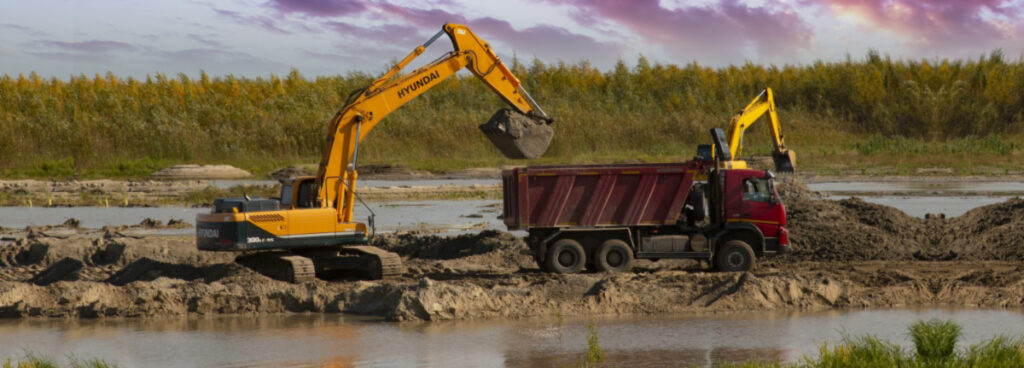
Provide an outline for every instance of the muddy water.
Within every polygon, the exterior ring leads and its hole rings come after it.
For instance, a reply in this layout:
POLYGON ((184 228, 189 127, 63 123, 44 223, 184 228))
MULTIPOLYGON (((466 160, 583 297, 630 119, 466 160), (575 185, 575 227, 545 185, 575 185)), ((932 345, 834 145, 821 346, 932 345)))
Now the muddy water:
MULTIPOLYGON (((80 358, 97 357, 123 366, 208 367, 318 366, 331 364, 362 367, 530 367, 573 366, 586 348, 587 322, 547 320, 405 324, 384 323, 356 317, 331 315, 321 316, 281 316, 138 320, 0 320, 0 355, 21 357, 26 349, 60 359, 71 354, 80 358)), ((1024 332, 1024 312, 1001 310, 877 310, 796 314, 743 314, 726 316, 596 320, 601 343, 612 365, 637 367, 706 365, 731 361, 757 359, 792 361, 816 352, 819 343, 839 341, 844 333, 856 336, 868 333, 908 346, 906 327, 917 320, 932 318, 952 319, 965 327, 961 347, 1001 334, 1018 335, 1024 332)))
MULTIPOLYGON (((386 180, 367 179, 358 181, 358 187, 396 187, 419 186, 440 186, 444 185, 455 186, 463 186, 482 185, 486 186, 499 185, 501 182, 497 179, 421 179, 399 180, 386 180)), ((210 180, 208 184, 221 189, 226 189, 237 186, 274 186, 278 185, 278 181, 274 180, 210 180)))
MULTIPOLYGON (((375 221, 379 232, 420 230, 459 232, 492 229, 504 230, 504 224, 496 217, 501 213, 500 200, 474 200, 444 201, 435 201, 417 201, 378 203, 368 203, 370 210, 360 206, 356 207, 354 217, 359 221, 365 221, 371 211, 376 214, 375 221)), ((47 208, 43 207, 0 207, 0 227, 13 228, 59 224, 70 218, 75 218, 81 220, 81 226, 88 228, 137 224, 146 217, 166 222, 172 219, 181 219, 193 225, 196 214, 208 212, 209 208, 163 207, 146 208, 92 207, 47 208)), ((182 233, 194 231, 190 229, 177 231, 182 233)))
MULTIPOLYGON (((892 206, 914 216, 923 216, 927 213, 943 213, 949 216, 957 216, 973 208, 1006 200, 1009 196, 1024 195, 1024 182, 825 182, 809 184, 810 189, 828 194, 830 199, 840 199, 852 196, 862 197, 865 201, 892 206)), ((370 209, 375 213, 378 230, 385 232, 417 230, 456 232, 477 231, 485 229, 504 229, 502 222, 497 217, 500 212, 500 200, 462 200, 452 201, 434 200, 430 201, 370 202, 370 209)), ((100 207, 44 208, 0 207, 0 226, 11 228, 59 224, 69 218, 80 219, 83 227, 96 228, 104 226, 133 225, 148 217, 166 222, 171 219, 181 219, 193 224, 195 215, 209 210, 204 208, 167 207, 155 208, 104 208, 100 207)), ((389 186, 490 185, 498 182, 488 179, 452 179, 448 180, 403 180, 399 181, 365 180, 362 184, 372 186, 389 186)), ((263 180, 212 180, 215 185, 228 187, 243 184, 272 185, 276 182, 263 180)), ((355 217, 364 222, 370 211, 357 205, 355 217)))

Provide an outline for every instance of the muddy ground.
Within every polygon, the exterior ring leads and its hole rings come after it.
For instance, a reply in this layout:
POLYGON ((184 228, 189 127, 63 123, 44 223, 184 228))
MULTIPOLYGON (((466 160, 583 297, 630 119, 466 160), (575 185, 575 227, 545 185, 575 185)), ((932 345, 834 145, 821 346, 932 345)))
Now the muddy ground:
POLYGON ((891 208, 854 199, 827 201, 791 178, 783 178, 778 186, 788 208, 793 254, 761 259, 755 271, 743 273, 713 273, 696 261, 638 261, 634 273, 559 275, 540 273, 521 238, 495 231, 451 237, 411 234, 385 234, 374 238, 373 244, 400 254, 409 270, 400 277, 378 281, 336 280, 291 284, 273 280, 233 263, 233 254, 197 252, 191 236, 128 236, 120 229, 77 229, 71 224, 48 228, 5 230, 0 249, 0 317, 53 317, 150 316, 194 314, 247 314, 297 312, 350 313, 381 316, 394 321, 425 321, 595 314, 642 314, 931 306, 985 307, 1024 307, 1024 213, 1024 200, 1017 199, 976 209, 956 218, 914 218, 891 208))

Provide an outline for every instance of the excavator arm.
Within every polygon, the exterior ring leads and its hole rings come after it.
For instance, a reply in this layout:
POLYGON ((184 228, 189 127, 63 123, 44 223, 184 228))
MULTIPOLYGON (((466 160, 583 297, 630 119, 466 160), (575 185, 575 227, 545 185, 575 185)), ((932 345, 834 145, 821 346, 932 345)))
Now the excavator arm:
POLYGON ((763 91, 748 104, 738 115, 734 116, 730 124, 728 136, 728 144, 731 150, 732 161, 724 163, 732 168, 746 168, 746 163, 738 160, 743 148, 742 144, 744 132, 763 115, 768 114, 771 127, 771 132, 775 149, 772 154, 773 159, 777 172, 793 172, 795 168, 795 153, 787 148, 776 111, 772 90, 766 87, 763 91))
POLYGON ((527 145, 534 149, 529 152, 509 152, 506 147, 518 147, 514 144, 499 147, 509 158, 535 158, 542 154, 551 138, 550 119, 522 87, 519 81, 501 61, 488 44, 479 38, 465 26, 456 24, 445 24, 440 32, 418 47, 386 73, 366 87, 353 93, 339 112, 332 118, 316 179, 320 207, 337 207, 339 222, 350 222, 352 218, 358 146, 368 133, 389 114, 464 68, 471 71, 522 115, 515 136, 506 130, 481 128, 496 145, 501 142, 534 140, 527 145), (435 61, 399 78, 401 70, 444 34, 449 35, 455 49, 435 61))

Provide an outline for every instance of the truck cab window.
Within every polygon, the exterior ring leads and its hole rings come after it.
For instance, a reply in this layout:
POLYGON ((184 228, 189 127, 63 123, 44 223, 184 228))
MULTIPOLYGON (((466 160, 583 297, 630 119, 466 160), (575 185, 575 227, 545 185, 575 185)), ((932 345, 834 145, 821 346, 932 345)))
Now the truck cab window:
POLYGON ((770 202, 771 198, 774 194, 771 190, 770 182, 766 179, 750 178, 748 179, 744 179, 743 184, 743 200, 747 201, 770 202))

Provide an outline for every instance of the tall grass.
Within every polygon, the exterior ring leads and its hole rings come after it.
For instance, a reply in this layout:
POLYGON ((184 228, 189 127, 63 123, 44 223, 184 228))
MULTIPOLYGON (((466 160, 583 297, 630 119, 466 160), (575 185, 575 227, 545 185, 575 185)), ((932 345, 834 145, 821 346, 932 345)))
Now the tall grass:
MULTIPOLYGON (((10 358, 5 358, 0 366, 3 368, 56 368, 64 366, 59 364, 52 358, 32 352, 26 352, 22 358, 14 361, 10 358)), ((99 359, 92 359, 82 360, 72 356, 68 356, 69 362, 67 367, 74 368, 108 368, 117 366, 99 359)))
POLYGON ((973 345, 958 351, 956 345, 961 335, 962 327, 952 322, 935 319, 913 323, 909 328, 910 337, 914 345, 914 350, 904 350, 898 345, 869 336, 854 338, 847 338, 841 343, 833 347, 823 346, 818 357, 808 357, 798 366, 807 368, 884 367, 918 367, 922 368, 953 367, 1024 367, 1024 340, 1001 336, 973 345))
MULTIPOLYGON (((872 52, 862 59, 783 66, 749 64, 712 69, 695 63, 684 65, 652 64, 641 57, 632 68, 623 62, 604 72, 585 63, 513 63, 513 70, 545 110, 556 119, 556 136, 544 162, 582 162, 693 156, 694 144, 707 142, 707 128, 725 126, 730 116, 767 85, 773 87, 790 146, 824 156, 834 156, 838 151, 860 155, 885 154, 978 153, 1005 155, 1017 152, 1024 123, 1024 61, 1007 61, 999 50, 971 60, 894 60, 872 52)), ((143 79, 121 78, 112 74, 45 79, 35 74, 0 77, 0 173, 39 176, 73 176, 91 173, 103 176, 138 175, 172 163, 230 163, 261 172, 286 163, 317 161, 327 122, 352 90, 365 86, 373 76, 364 73, 308 78, 293 70, 289 75, 260 78, 155 75, 143 79)), ((369 163, 398 163, 420 168, 437 169, 507 163, 475 128, 504 104, 472 75, 449 79, 386 118, 361 146, 360 159, 369 163)), ((746 153, 765 152, 769 143, 762 123, 748 137, 746 153)))
POLYGON ((915 368, 944 368, 963 367, 967 368, 1024 367, 1024 341, 1020 337, 1014 338, 1000 336, 957 350, 956 345, 962 335, 962 327, 950 321, 932 320, 916 322, 909 327, 909 335, 914 345, 914 349, 903 349, 900 345, 879 339, 870 335, 855 337, 846 336, 840 343, 834 345, 822 344, 817 356, 808 356, 798 363, 785 365, 778 362, 751 362, 722 365, 726 367, 764 368, 775 367, 812 368, 865 368, 888 367, 915 368))

